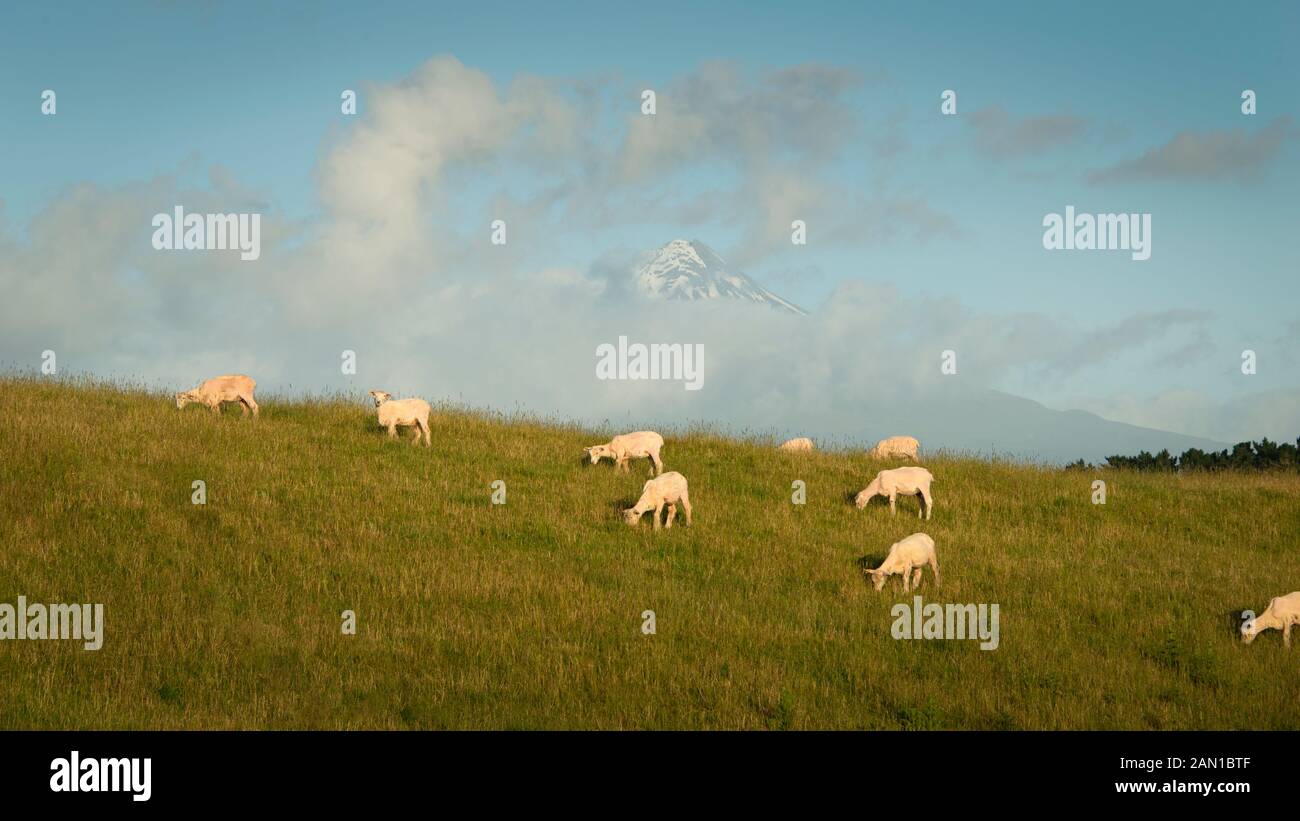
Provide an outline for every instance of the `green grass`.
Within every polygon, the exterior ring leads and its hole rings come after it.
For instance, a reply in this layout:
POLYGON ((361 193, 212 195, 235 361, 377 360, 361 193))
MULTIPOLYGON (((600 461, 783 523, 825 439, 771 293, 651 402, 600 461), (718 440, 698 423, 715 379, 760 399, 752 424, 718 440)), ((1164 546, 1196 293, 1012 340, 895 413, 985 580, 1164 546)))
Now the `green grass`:
POLYGON ((220 417, 137 389, 10 378, 0 381, 0 601, 103 602, 107 637, 97 653, 71 641, 0 641, 0 728, 1296 728, 1300 648, 1286 653, 1275 631, 1244 647, 1237 638, 1238 612, 1300 587, 1300 479, 1293 475, 1175 476, 1109 472, 1107 505, 1090 504, 1092 474, 962 458, 926 459, 935 477, 935 518, 918 526, 912 499, 892 519, 881 500, 861 512, 846 501, 882 466, 851 453, 781 454, 769 445, 702 433, 666 431, 665 462, 690 479, 695 525, 662 532, 623 526, 616 511, 638 497, 647 463, 635 461, 631 475, 580 464, 581 448, 603 438, 571 426, 436 409, 431 450, 388 441, 361 402, 263 400, 260 420, 243 420, 233 407, 220 417), (863 557, 878 563, 891 543, 920 528, 936 540, 944 585, 936 591, 928 574, 920 593, 929 601, 999 603, 1002 646, 986 653, 973 641, 894 641, 890 607, 905 598, 896 578, 878 595, 860 573, 863 557), (357 612, 358 635, 341 635, 343 610, 357 612), (807 482, 807 505, 791 504, 791 482, 807 482), (207 482, 207 505, 190 504, 195 479, 207 482), (657 635, 641 634, 641 612, 657 613, 657 635), (507 505, 489 503, 496 479, 507 482, 507 505))

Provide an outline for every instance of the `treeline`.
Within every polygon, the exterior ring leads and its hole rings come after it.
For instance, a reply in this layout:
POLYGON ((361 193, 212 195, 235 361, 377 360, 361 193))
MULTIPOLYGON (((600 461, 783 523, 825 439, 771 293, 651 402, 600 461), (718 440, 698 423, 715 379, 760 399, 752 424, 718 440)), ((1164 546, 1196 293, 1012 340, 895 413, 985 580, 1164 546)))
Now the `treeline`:
MULTIPOLYGON (((1300 437, 1293 443, 1276 443, 1265 438, 1257 442, 1250 441, 1239 443, 1229 450, 1207 452, 1196 448, 1187 449, 1179 456, 1174 456, 1166 449, 1154 454, 1144 451, 1134 456, 1113 455, 1107 457, 1102 467, 1147 471, 1175 472, 1179 471, 1256 470, 1285 470, 1300 471, 1300 437)), ((1081 459, 1068 465, 1067 469, 1086 470, 1098 467, 1081 459)))

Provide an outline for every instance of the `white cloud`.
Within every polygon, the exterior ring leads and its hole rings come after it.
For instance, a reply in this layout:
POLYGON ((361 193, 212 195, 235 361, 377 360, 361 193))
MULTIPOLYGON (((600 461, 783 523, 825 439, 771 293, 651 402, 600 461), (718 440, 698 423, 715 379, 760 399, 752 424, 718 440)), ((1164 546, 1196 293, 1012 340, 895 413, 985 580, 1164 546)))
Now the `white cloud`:
POLYGON ((1263 179, 1265 172, 1281 152, 1285 139, 1294 138, 1290 117, 1279 117, 1250 135, 1242 129, 1202 132, 1181 132, 1163 145, 1150 149, 1138 157, 1090 172, 1088 178, 1092 183, 1127 182, 1146 180, 1217 180, 1228 179, 1240 182, 1255 182, 1263 179))
POLYGON ((995 158, 1041 154, 1051 149, 1074 142, 1083 135, 1087 123, 1081 118, 1070 115, 1052 115, 1016 118, 1000 106, 995 105, 972 112, 965 119, 973 130, 976 148, 982 153, 995 158))

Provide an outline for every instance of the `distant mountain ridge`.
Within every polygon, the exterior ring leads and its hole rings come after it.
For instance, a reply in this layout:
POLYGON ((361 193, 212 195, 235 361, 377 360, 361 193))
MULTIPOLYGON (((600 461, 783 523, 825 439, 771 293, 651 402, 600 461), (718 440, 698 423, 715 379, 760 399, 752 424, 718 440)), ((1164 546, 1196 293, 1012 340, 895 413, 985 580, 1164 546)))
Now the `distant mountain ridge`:
MULTIPOLYGON (((832 441, 854 441, 867 430, 872 440, 898 434, 916 435, 926 450, 942 449, 991 456, 1007 456, 1061 464, 1083 459, 1097 463, 1109 456, 1167 449, 1175 455, 1193 447, 1212 452, 1231 446, 1227 443, 1114 421, 1081 410, 1055 410, 1032 400, 994 390, 939 388, 904 403, 870 401, 848 410, 829 397, 826 407, 800 410, 801 428, 781 431, 784 436, 812 435, 832 441)), ((723 258, 700 240, 676 239, 645 255, 633 271, 632 286, 647 298, 685 301, 740 300, 796 315, 807 316, 807 311, 759 285, 743 273, 731 271, 723 258)), ((758 418, 739 423, 763 425, 758 418)))
MULTIPOLYGON (((857 442, 866 447, 889 435, 914 435, 921 441, 923 451, 943 450, 987 456, 1006 456, 1062 465, 1080 459, 1098 463, 1110 456, 1166 449, 1175 455, 1191 448, 1218 450, 1232 446, 1227 443, 1109 420, 1087 411, 1051 409, 1033 400, 994 390, 940 390, 918 396, 903 409, 887 404, 862 406, 852 432, 846 431, 844 421, 832 412, 806 414, 802 435, 824 436, 833 441, 857 442)), ((797 435, 792 429, 781 434, 797 435)))
POLYGON ((726 262, 716 252, 700 241, 676 239, 647 255, 647 259, 635 270, 634 278, 638 292, 656 298, 693 301, 717 299, 734 299, 743 300, 799 315, 806 315, 807 311, 759 285, 743 273, 728 270, 726 262))

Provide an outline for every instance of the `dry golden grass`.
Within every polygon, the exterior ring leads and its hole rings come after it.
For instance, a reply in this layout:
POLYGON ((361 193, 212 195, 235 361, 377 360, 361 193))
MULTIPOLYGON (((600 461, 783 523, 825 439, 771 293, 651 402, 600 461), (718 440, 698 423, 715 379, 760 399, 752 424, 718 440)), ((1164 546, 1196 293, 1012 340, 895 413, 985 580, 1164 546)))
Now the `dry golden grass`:
POLYGON ((934 520, 918 525, 912 499, 891 519, 882 499, 860 512, 847 501, 881 467, 850 453, 783 454, 766 444, 666 431, 665 464, 689 479, 696 526, 652 534, 648 521, 630 530, 616 513, 638 497, 648 463, 634 461, 631 475, 580 464, 581 447, 604 439, 569 426, 443 409, 434 413, 432 450, 389 442, 361 401, 264 401, 257 421, 191 407, 179 413, 166 397, 132 389, 9 378, 0 383, 0 601, 103 602, 107 625, 103 650, 86 652, 78 642, 0 641, 0 728, 1287 728, 1300 727, 1300 648, 1286 652, 1276 631, 1245 647, 1237 639, 1238 612, 1300 587, 1300 477, 1277 475, 1174 476, 1109 473, 1107 505, 1090 504, 1092 474, 952 457, 924 461, 936 478, 934 520), (892 542, 920 529, 936 540, 944 586, 922 585, 925 601, 998 603, 1002 646, 986 653, 972 641, 894 641, 890 607, 904 598, 896 579, 877 595, 859 571, 863 557, 878 563, 892 542), (357 612, 358 635, 341 635, 343 610, 357 612), (191 482, 207 482, 208 504, 191 505, 191 482), (807 505, 791 504, 791 482, 807 482, 807 505), (657 613, 657 635, 641 634, 641 612, 657 613), (496 479, 507 482, 507 505, 489 503, 496 479))

